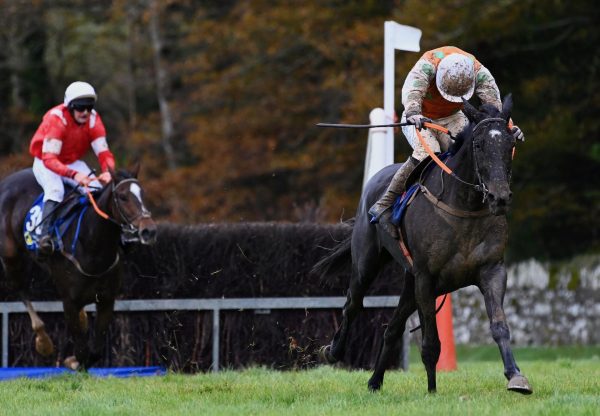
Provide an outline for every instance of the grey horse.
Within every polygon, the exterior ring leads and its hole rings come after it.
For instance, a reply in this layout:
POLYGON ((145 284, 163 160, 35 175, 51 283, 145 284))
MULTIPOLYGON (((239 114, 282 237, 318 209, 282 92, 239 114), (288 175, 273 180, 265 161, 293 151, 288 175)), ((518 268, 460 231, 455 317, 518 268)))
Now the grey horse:
POLYGON ((456 138, 445 164, 453 171, 449 176, 436 165, 426 174, 421 171, 417 193, 399 224, 400 242, 391 237, 376 224, 372 224, 367 211, 384 191, 399 165, 391 165, 378 172, 368 183, 360 200, 351 236, 339 244, 334 251, 314 266, 313 271, 323 277, 351 261, 352 273, 341 323, 330 344, 321 348, 321 355, 329 364, 343 359, 350 324, 363 307, 363 298, 372 281, 384 265, 393 259, 405 265, 406 273, 400 299, 384 336, 384 342, 368 385, 372 392, 382 387, 385 372, 399 348, 407 320, 414 311, 418 312, 422 329, 421 357, 426 370, 429 392, 436 392, 436 366, 441 350, 436 323, 436 297, 473 284, 478 287, 483 295, 492 335, 500 350, 509 390, 530 395, 532 389, 516 364, 510 345, 510 334, 503 308, 503 302, 507 284, 507 274, 504 262, 504 253, 508 235, 506 214, 511 202, 510 181, 515 140, 507 128, 512 106, 512 96, 505 97, 502 111, 485 104, 478 110, 465 101, 463 110, 471 123, 456 138), (400 243, 408 249, 410 259, 404 254, 400 243))

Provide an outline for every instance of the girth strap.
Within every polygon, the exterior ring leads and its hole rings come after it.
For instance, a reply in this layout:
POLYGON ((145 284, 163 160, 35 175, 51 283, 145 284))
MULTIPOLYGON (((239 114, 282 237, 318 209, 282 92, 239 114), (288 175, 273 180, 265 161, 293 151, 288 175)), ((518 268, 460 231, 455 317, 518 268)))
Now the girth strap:
POLYGON ((115 259, 111 265, 105 270, 99 273, 89 273, 84 270, 77 259, 72 254, 62 250, 59 252, 72 263, 81 274, 87 277, 98 277, 102 276, 110 271, 119 263, 120 257, 118 251, 115 258, 115 259))
MULTIPOLYGON (((477 211, 467 211, 454 208, 448 205, 433 195, 424 185, 420 184, 419 187, 419 191, 437 208, 453 216, 464 218, 475 218, 484 217, 490 215, 489 209, 484 209, 477 211)), ((398 245, 410 267, 413 267, 413 259, 409 249, 403 237, 403 230, 400 222, 398 226, 399 230, 399 238, 398 245)), ((407 203, 407 206, 411 204, 418 192, 414 192, 407 203)))

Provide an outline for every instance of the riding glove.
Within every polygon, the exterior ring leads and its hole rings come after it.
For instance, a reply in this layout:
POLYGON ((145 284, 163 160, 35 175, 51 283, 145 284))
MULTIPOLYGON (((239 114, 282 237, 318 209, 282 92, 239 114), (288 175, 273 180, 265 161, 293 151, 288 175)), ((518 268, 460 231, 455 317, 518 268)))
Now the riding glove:
POLYGON ((430 122, 432 121, 428 118, 420 114, 418 114, 407 117, 407 121, 412 124, 414 124, 417 129, 421 129, 423 127, 423 123, 426 122, 430 122))
POLYGON ((522 131, 518 126, 514 125, 511 130, 511 132, 514 138, 518 141, 524 142, 524 135, 522 131))

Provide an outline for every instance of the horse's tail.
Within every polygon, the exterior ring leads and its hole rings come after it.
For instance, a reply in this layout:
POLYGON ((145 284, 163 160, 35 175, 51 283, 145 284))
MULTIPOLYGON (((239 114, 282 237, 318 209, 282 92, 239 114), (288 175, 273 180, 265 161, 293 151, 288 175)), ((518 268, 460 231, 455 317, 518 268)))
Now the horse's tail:
MULTIPOLYGON (((349 271, 348 267, 351 265, 351 248, 352 232, 347 237, 336 245, 327 256, 318 261, 312 268, 310 272, 311 275, 318 276, 320 280, 327 281, 329 278, 345 271, 349 271)), ((350 228, 353 228, 354 221, 353 219, 346 222, 350 228)))

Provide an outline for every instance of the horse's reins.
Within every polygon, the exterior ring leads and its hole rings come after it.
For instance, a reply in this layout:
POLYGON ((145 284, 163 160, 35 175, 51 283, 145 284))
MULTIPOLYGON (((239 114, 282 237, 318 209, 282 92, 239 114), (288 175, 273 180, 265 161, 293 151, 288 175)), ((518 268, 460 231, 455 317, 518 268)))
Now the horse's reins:
POLYGON ((112 188, 111 191, 113 201, 121 217, 125 221, 120 222, 111 217, 99 208, 92 194, 87 187, 85 187, 87 195, 96 213, 103 218, 112 222, 123 230, 130 229, 135 229, 133 222, 140 218, 150 218, 151 214, 142 206, 141 213, 132 219, 129 219, 122 209, 117 199, 116 190, 122 185, 126 183, 139 183, 137 179, 133 178, 129 178, 121 181, 116 185, 111 181, 112 188))
MULTIPOLYGON (((483 199, 485 201, 489 191, 481 179, 477 162, 477 158, 475 156, 475 162, 476 166, 475 168, 479 183, 480 184, 474 184, 464 180, 457 175, 443 162, 439 159, 427 144, 420 133, 419 129, 415 129, 416 134, 421 144, 432 159, 445 173, 462 183, 473 188, 478 192, 482 192, 484 196, 483 199)), ((448 134, 450 138, 454 140, 456 138, 447 128, 428 122, 424 122, 425 127, 440 131, 448 134)), ((489 118, 478 123, 473 130, 473 135, 483 122, 490 121, 497 121, 499 120, 504 121, 504 119, 496 118, 489 118)))
MULTIPOLYGON (((481 181, 478 168, 476 166, 478 178, 481 184, 474 184, 466 181, 457 176, 444 162, 440 160, 427 144, 420 133, 419 129, 415 128, 417 137, 427 153, 438 166, 446 173, 460 182, 471 187, 484 194, 484 202, 488 192, 487 187, 481 181)), ((402 122, 400 123, 393 123, 376 125, 366 124, 347 124, 325 123, 319 123, 315 125, 319 127, 344 128, 369 128, 392 127, 414 126, 414 123, 408 122, 402 122)), ((429 122, 424 122, 423 125, 425 128, 429 128, 440 131, 446 134, 452 139, 457 138, 448 129, 440 125, 429 122)), ((473 131, 475 131, 484 121, 490 121, 505 120, 498 118, 490 118, 482 121, 477 124, 473 131)))

